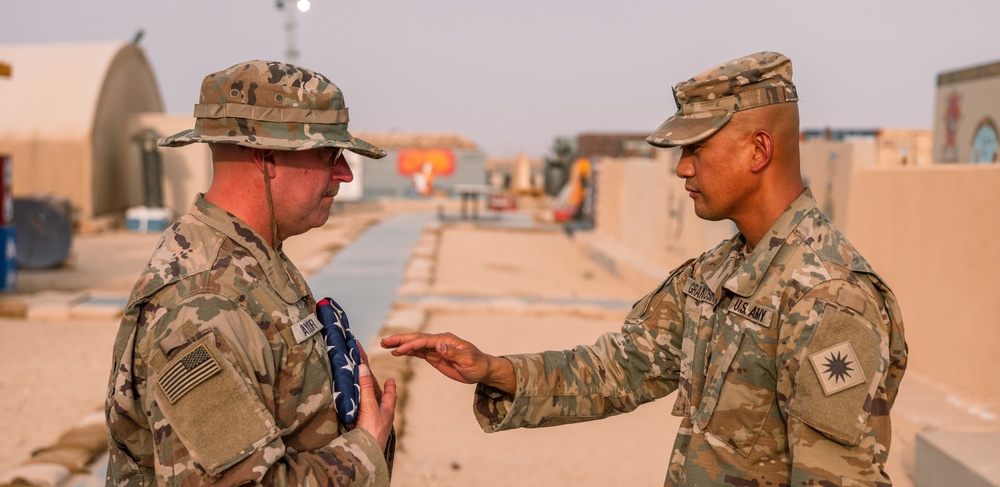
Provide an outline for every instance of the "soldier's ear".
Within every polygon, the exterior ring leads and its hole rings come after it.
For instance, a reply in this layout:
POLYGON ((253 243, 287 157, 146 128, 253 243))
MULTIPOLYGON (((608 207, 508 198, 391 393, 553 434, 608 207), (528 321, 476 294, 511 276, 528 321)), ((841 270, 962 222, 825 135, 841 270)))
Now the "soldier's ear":
POLYGON ((273 176, 271 169, 268 169, 268 163, 273 167, 275 163, 275 158, 272 150, 252 148, 251 153, 253 162, 261 172, 267 172, 269 176, 273 176))
POLYGON ((757 130, 752 134, 753 140, 753 154, 750 168, 753 173, 758 173, 762 171, 769 165, 774 153, 774 141, 771 134, 765 130, 757 130))

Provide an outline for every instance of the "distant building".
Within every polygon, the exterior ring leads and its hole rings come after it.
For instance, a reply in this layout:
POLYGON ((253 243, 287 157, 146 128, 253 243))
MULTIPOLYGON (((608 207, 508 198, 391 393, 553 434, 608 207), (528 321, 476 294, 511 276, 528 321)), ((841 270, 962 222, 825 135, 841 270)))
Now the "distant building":
POLYGON ((860 147, 869 146, 870 157, 862 160, 862 165, 874 165, 880 167, 889 167, 915 165, 928 165, 932 163, 932 131, 921 129, 886 129, 860 128, 836 129, 828 127, 821 129, 805 129, 799 134, 804 146, 824 142, 847 142, 860 147))
POLYGON ((643 157, 652 158, 655 148, 646 142, 646 138, 649 134, 647 131, 642 133, 584 133, 577 136, 577 156, 593 160, 602 157, 622 158, 627 157, 643 157))
POLYGON ((354 133, 359 137, 385 150, 388 156, 377 161, 349 155, 348 161, 355 173, 355 183, 343 186, 341 201, 376 201, 380 199, 418 198, 430 195, 450 196, 455 186, 462 184, 487 184, 486 155, 474 142, 455 134, 437 134, 391 132, 387 133, 354 133), (429 194, 422 194, 421 187, 430 183, 429 194))
POLYGON ((933 152, 936 162, 959 162, 996 163, 998 159, 998 121, 1000 117, 1000 61, 938 74, 935 107, 933 152))
POLYGON ((98 43, 36 44, 0 44, 0 59, 9 66, 9 76, 0 79, 0 152, 11 156, 12 190, 14 197, 50 196, 68 200, 76 220, 87 220, 98 216, 119 214, 144 201, 140 148, 133 139, 132 124, 136 115, 147 112, 162 112, 163 106, 156 78, 142 49, 133 43, 102 42, 98 43))

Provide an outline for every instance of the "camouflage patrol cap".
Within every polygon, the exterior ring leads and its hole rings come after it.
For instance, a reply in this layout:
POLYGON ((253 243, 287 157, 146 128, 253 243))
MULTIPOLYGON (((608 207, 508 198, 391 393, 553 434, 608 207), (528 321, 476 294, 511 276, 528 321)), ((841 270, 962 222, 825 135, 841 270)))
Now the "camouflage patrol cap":
POLYGON ((734 59, 677 84, 673 87, 674 97, 678 110, 646 139, 649 144, 661 147, 670 147, 687 145, 706 139, 724 126, 735 112, 778 103, 797 102, 796 88, 792 83, 792 68, 790 59, 779 53, 765 51, 734 59))
POLYGON ((385 151, 363 140, 353 137, 347 130, 349 117, 341 90, 322 74, 294 65, 272 61, 255 60, 234 65, 222 71, 207 75, 202 82, 199 103, 195 105, 194 114, 196 120, 194 128, 159 140, 159 146, 176 147, 196 142, 237 144, 246 147, 294 151, 325 147, 338 147, 372 158, 380 158, 386 155, 385 151))

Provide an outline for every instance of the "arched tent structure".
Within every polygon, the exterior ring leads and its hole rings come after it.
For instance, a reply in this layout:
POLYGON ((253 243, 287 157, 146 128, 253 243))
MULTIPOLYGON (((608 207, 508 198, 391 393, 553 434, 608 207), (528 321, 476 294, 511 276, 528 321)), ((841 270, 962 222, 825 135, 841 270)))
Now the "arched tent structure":
POLYGON ((163 112, 163 104, 156 78, 142 49, 133 43, 104 42, 100 43, 35 44, 0 45, 0 60, 11 66, 11 76, 0 80, 0 152, 12 157, 12 191, 15 197, 34 196, 54 196, 67 199, 73 207, 75 219, 86 219, 109 214, 121 214, 126 208, 143 203, 140 147, 132 140, 135 116, 143 112, 163 112))

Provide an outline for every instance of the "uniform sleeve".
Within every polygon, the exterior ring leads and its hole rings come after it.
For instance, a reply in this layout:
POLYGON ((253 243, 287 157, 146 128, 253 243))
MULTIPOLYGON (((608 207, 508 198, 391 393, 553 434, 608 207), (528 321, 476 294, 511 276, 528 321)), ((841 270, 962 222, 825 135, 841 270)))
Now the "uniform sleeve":
POLYGON ((477 385, 474 412, 481 427, 487 432, 524 427, 543 427, 598 419, 630 411, 642 404, 667 395, 677 389, 683 324, 682 291, 683 282, 690 271, 689 262, 673 273, 660 287, 637 302, 630 311, 621 330, 604 334, 593 345, 576 347, 570 350, 506 356, 514 366, 518 388, 513 396, 488 386, 477 385))
POLYGON ((340 434, 329 390, 329 373, 318 374, 322 351, 309 340, 297 345, 306 348, 288 351, 278 364, 262 329, 239 307, 224 298, 203 296, 189 299, 166 313, 140 347, 149 354, 146 390, 147 408, 153 425, 158 480, 167 485, 198 485, 210 483, 237 485, 248 482, 270 485, 388 485, 388 470, 376 438, 360 428, 340 434), (293 394, 282 394, 282 384, 275 384, 279 369, 291 366, 295 379, 301 379, 302 387, 293 394), (292 440, 286 434, 293 432, 297 438, 311 435, 318 448, 304 449, 300 439, 292 440), (279 428, 276 417, 295 414, 292 428, 279 428))
POLYGON ((885 384, 889 361, 887 324, 878 299, 865 287, 843 280, 824 282, 794 305, 782 327, 778 353, 778 397, 787 421, 788 441, 792 464, 791 485, 824 485, 823 481, 836 485, 867 486, 885 485, 890 481, 883 471, 890 439, 889 406, 885 384))

